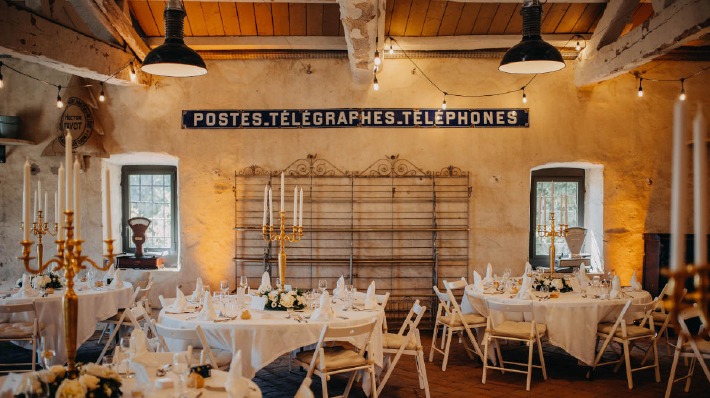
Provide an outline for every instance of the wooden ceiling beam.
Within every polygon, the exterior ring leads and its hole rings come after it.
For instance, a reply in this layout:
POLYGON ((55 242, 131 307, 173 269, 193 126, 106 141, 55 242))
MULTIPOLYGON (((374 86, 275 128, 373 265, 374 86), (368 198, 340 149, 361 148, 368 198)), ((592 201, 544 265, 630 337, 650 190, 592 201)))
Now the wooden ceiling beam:
MULTIPOLYGON (((224 37, 186 37, 185 42, 188 46, 198 51, 241 50, 247 51, 254 50, 328 50, 332 51, 347 50, 347 44, 344 37, 336 36, 228 36, 224 37)), ((509 48, 521 41, 521 34, 512 34, 510 35, 481 35, 426 37, 393 37, 405 51, 466 51, 509 48)), ((570 48, 574 47, 576 41, 570 41, 571 34, 552 34, 543 36, 543 40, 559 48, 566 46, 570 48)), ((153 48, 162 44, 164 40, 161 36, 146 39, 148 46, 153 48)), ((582 35, 588 41, 591 35, 582 35)), ((382 53, 382 41, 380 41, 380 50, 382 53)))
MULTIPOLYGON (((450 2, 473 3, 522 3, 524 0, 447 0, 450 2)), ((268 3, 337 3, 337 0, 268 0, 268 3)), ((594 3, 606 3, 610 0, 547 0, 546 3, 583 3, 587 4, 594 3)), ((254 3, 256 0, 182 0, 185 2, 207 2, 254 3)), ((652 0, 644 0, 644 2, 649 2, 652 0)))
POLYGON ((612 43, 597 49, 592 46, 587 46, 575 61, 575 84, 579 87, 607 80, 629 71, 652 60, 657 57, 665 54, 689 41, 697 39, 710 32, 710 1, 704 0, 677 0, 642 24, 612 43))
POLYGON ((378 18, 384 18, 384 14, 380 14, 379 9, 380 0, 339 0, 340 12, 340 18, 343 25, 353 79, 356 83, 365 84, 371 82, 373 77, 374 55, 376 48, 379 22, 378 18))
POLYGON ((140 84, 130 80, 129 72, 125 69, 112 78, 112 75, 130 63, 136 57, 122 49, 70 29, 4 1, 0 1, 0 53, 4 53, 16 58, 43 65, 62 72, 112 84, 129 85, 140 84))
POLYGON ((88 27, 93 37, 108 43, 123 46, 123 40, 114 27, 98 8, 94 5, 92 0, 67 0, 71 5, 75 12, 88 27))
POLYGON ((134 28, 129 18, 124 12, 123 8, 117 4, 112 0, 71 0, 84 3, 89 7, 94 9, 105 17, 141 62, 144 60, 150 49, 145 42, 134 28))
POLYGON ((632 19, 634 12, 637 8, 640 2, 639 0, 610 0, 606 7, 602 16, 596 26, 607 27, 604 29, 599 29, 587 43, 587 47, 598 49, 611 43, 617 40, 623 31, 628 22, 632 19))

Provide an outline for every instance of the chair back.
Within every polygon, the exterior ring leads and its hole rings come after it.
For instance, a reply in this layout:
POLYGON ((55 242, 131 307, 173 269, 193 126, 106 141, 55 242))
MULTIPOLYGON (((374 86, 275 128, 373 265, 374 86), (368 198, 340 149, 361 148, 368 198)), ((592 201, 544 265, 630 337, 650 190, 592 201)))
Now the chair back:
POLYGON ((447 316, 452 312, 451 305, 451 301, 449 297, 448 293, 444 292, 444 293, 440 292, 437 286, 433 286, 433 289, 438 300, 437 312, 434 319, 438 319, 438 317, 443 316, 447 316))
POLYGON ((164 351, 170 351, 165 340, 166 338, 183 341, 186 345, 195 345, 200 344, 207 357, 210 364, 216 369, 218 368, 218 364, 210 348, 201 326, 196 324, 194 329, 179 329, 167 327, 163 325, 155 323, 155 321, 151 320, 157 334, 159 341, 159 343, 164 351))
POLYGON ((466 279, 462 278, 459 280, 452 282, 443 281, 450 304, 451 312, 453 315, 459 317, 464 327, 468 329, 469 327, 465 321, 461 308, 455 297, 453 290, 456 289, 462 289, 466 287, 467 285, 466 279))
POLYGON ((33 326, 32 336, 38 336, 39 331, 36 308, 34 303, 23 303, 19 304, 0 304, 0 314, 4 314, 6 315, 0 318, 0 323, 10 323, 14 322, 12 316, 16 314, 31 313, 30 321, 29 319, 28 322, 32 322, 33 326))
POLYGON ((398 333, 401 337, 408 329, 410 333, 417 328, 426 310, 426 307, 420 305, 420 300, 416 300, 409 312, 402 325, 398 333))
POLYGON ((530 330, 529 339, 533 339, 537 334, 537 325, 534 314, 532 302, 520 303, 508 303, 492 301, 488 301, 488 310, 490 315, 487 319, 487 331, 495 328, 495 323, 500 323, 500 320, 492 313, 502 314, 504 320, 521 321, 519 320, 529 319, 530 325, 530 330), (497 322, 494 322, 494 318, 497 322))

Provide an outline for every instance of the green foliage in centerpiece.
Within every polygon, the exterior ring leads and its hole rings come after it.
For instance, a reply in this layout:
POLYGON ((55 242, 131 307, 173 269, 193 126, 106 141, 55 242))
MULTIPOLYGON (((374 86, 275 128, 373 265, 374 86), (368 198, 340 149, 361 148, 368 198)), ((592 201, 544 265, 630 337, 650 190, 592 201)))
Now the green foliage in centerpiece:
POLYGON ((534 289, 539 291, 545 286, 549 287, 549 291, 557 291, 561 293, 565 293, 573 290, 571 286, 567 280, 562 277, 557 277, 543 276, 539 277, 535 276, 534 280, 532 285, 534 289))
POLYGON ((266 297, 267 301, 265 307, 266 310, 279 310, 283 311, 290 309, 299 310, 305 308, 305 298, 301 290, 297 289, 286 292, 282 290, 272 289, 273 290, 258 291, 259 296, 266 297))
POLYGON ((66 367, 59 365, 53 366, 48 369, 31 373, 26 376, 31 380, 31 389, 24 385, 20 386, 20 391, 15 391, 14 398, 30 398, 38 396, 46 396, 50 398, 118 398, 122 397, 120 376, 113 369, 92 363, 79 366, 79 377, 72 379, 68 377, 66 367), (43 388, 48 388, 48 395, 42 394, 43 388))

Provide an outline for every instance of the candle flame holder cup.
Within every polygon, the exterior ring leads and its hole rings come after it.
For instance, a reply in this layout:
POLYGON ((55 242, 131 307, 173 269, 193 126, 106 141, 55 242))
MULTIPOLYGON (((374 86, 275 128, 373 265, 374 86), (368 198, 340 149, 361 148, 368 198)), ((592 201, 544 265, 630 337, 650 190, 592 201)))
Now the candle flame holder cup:
POLYGON ((263 239, 267 242, 278 242, 280 247, 278 260, 279 264, 279 277, 280 285, 282 288, 287 285, 285 283, 286 269, 286 255, 285 248, 286 242, 293 243, 299 243, 303 236, 303 227, 294 225, 292 228, 292 233, 288 234, 286 233, 285 220, 285 212, 280 210, 280 226, 279 233, 275 233, 273 224, 272 226, 262 225, 262 231, 263 239))
POLYGON ((556 228, 555 219, 555 211, 550 212, 550 226, 538 224, 537 227, 537 235, 541 238, 550 238, 549 258, 550 272, 551 277, 555 272, 555 239, 558 237, 565 237, 567 234, 568 224, 559 224, 556 228))

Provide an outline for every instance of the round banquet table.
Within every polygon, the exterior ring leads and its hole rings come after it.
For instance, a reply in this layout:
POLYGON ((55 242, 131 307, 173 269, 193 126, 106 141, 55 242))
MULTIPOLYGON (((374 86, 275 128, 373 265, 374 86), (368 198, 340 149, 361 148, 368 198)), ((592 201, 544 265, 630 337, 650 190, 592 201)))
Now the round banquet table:
POLYGON ((624 289, 625 297, 616 299, 603 299, 593 298, 590 294, 585 298, 579 293, 573 292, 563 293, 557 298, 550 298, 546 300, 539 300, 533 291, 531 300, 522 300, 515 298, 511 293, 495 294, 486 292, 482 294, 474 292, 472 286, 468 286, 462 302, 462 312, 476 312, 488 317, 487 301, 510 303, 532 302, 534 315, 536 322, 546 324, 548 339, 550 343, 563 349, 583 363, 591 366, 594 361, 597 326, 599 322, 614 322, 620 310, 629 298, 634 303, 646 303, 652 300, 651 295, 645 291, 632 292, 628 289, 624 289))
MULTIPOLYGON (((237 319, 217 322, 211 321, 198 321, 195 313, 169 314, 164 307, 159 314, 158 323, 171 328, 189 328, 200 325, 211 348, 227 350, 233 353, 241 349, 243 377, 253 378, 256 372, 284 354, 305 346, 317 343, 323 327, 326 322, 334 326, 347 326, 363 324, 373 319, 377 320, 368 349, 376 365, 381 367, 383 362, 382 341, 382 325, 384 313, 383 309, 354 311, 354 310, 342 311, 340 302, 336 300, 334 319, 327 321, 309 320, 299 322, 293 319, 286 319, 287 311, 249 310, 253 318, 247 320, 237 319)), ((310 310, 296 313, 306 318, 310 317, 310 310)), ((361 308, 361 304, 355 304, 361 308)))
MULTIPOLYGON (((130 308, 132 296, 132 284, 128 282, 123 282, 123 286, 115 289, 107 286, 91 289, 83 282, 75 282, 75 289, 78 299, 77 347, 89 339, 95 331, 97 323, 116 314, 120 308, 130 308)), ((0 299, 1 304, 17 304, 34 302, 40 326, 40 333, 45 339, 47 346, 54 349, 56 353, 55 362, 62 363, 67 361, 65 341, 63 309, 62 298, 66 289, 59 289, 45 297, 17 298, 6 296, 17 290, 12 286, 5 284, 0 286, 0 293, 4 298, 0 299)))

